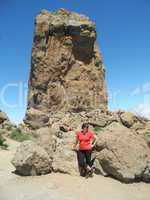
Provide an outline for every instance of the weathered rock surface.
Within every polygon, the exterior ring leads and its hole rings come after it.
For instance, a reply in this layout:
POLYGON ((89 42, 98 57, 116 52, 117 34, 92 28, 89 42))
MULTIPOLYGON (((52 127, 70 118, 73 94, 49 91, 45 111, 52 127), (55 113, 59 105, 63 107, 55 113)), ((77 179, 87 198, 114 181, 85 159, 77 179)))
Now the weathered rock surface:
POLYGON ((41 111, 33 108, 29 108, 31 109, 28 109, 26 116, 26 119, 24 121, 25 124, 29 126, 28 127, 32 129, 36 129, 46 126, 49 120, 49 118, 46 113, 44 113, 41 111))
POLYGON ((78 165, 76 153, 72 149, 74 143, 75 137, 75 132, 73 131, 62 131, 59 126, 59 129, 58 127, 54 129, 54 128, 43 127, 43 128, 38 129, 35 133, 35 141, 40 147, 44 148, 47 153, 48 153, 49 157, 52 161, 52 170, 55 172, 59 172, 73 175, 77 175, 79 174, 78 169, 78 165))
POLYGON ((110 175, 124 182, 131 182, 137 180, 150 181, 150 170, 149 166, 150 158, 150 150, 144 139, 140 136, 136 134, 136 133, 125 127, 121 126, 117 128, 115 127, 117 126, 112 126, 98 136, 97 149, 99 152, 96 159, 100 162, 99 163, 104 171, 108 175, 110 175))
POLYGON ((51 129, 47 127, 42 127, 44 128, 41 128, 35 131, 37 132, 34 133, 35 141, 37 144, 38 145, 43 148, 45 149, 45 150, 48 154, 50 159, 53 159, 54 155, 54 153, 56 150, 56 139, 55 134, 56 136, 56 132, 55 130, 51 128, 51 129))
POLYGON ((143 125, 140 123, 142 123, 140 119, 132 113, 130 112, 124 112, 120 114, 120 118, 122 122, 123 125, 129 128, 130 128, 134 126, 134 128, 136 128, 141 125, 143 125))
MULTIPOLYGON (((29 83, 28 104, 28 109, 33 108, 46 113, 61 111, 71 111, 76 112, 98 108, 103 110, 107 110, 107 95, 105 83, 105 72, 101 55, 96 44, 96 31, 95 24, 85 16, 72 12, 67 11, 63 9, 61 9, 56 12, 49 13, 48 11, 43 11, 36 17, 34 41, 33 45, 31 70, 29 83)), ((28 119, 29 113, 28 111, 26 116, 28 119)))
POLYGON ((62 133, 62 134, 61 138, 57 138, 56 146, 56 150, 54 154, 52 165, 53 171, 55 172, 59 172, 74 175, 79 175, 78 165, 76 152, 72 150, 75 138, 75 133, 70 131, 70 132, 65 133, 67 132, 62 133))
POLYGON ((8 117, 6 113, 5 113, 0 110, 0 134, 7 136, 9 136, 9 132, 10 134, 12 130, 16 129, 16 125, 12 123, 11 122, 8 117))
POLYGON ((8 121, 9 120, 7 115, 5 114, 7 113, 5 113, 0 110, 0 123, 1 125, 4 121, 8 121))
POLYGON ((45 150, 34 143, 35 142, 29 141, 25 141, 19 146, 13 159, 12 162, 16 169, 16 173, 17 173, 24 176, 33 175, 39 175, 46 174, 51 172, 51 160, 50 160, 48 155, 45 150))

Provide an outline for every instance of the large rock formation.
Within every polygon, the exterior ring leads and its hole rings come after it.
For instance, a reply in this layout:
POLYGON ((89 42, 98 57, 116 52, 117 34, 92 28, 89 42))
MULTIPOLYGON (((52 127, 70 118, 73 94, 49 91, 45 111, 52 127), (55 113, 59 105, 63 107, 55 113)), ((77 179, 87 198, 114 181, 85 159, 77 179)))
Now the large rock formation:
POLYGON ((112 176, 124 182, 132 182, 137 180, 150 181, 150 124, 147 119, 136 116, 129 112, 120 111, 116 112, 111 112, 107 111, 107 94, 105 86, 105 73, 101 56, 96 45, 96 34, 95 25, 87 17, 61 9, 54 13, 43 11, 37 16, 32 57, 32 64, 29 84, 28 105, 25 121, 33 131, 36 145, 31 143, 24 143, 19 147, 15 156, 12 162, 16 168, 18 173, 27 175, 47 173, 51 171, 66 173, 73 175, 79 174, 76 154, 72 147, 75 140, 75 133, 81 128, 81 124, 85 122, 90 123, 90 129, 97 135, 98 139, 97 145, 93 152, 92 156, 95 168, 97 174, 108 175, 112 176))
MULTIPOLYGON (((36 18, 35 27, 35 31, 32 54, 32 60, 29 84, 28 103, 28 111, 32 108, 39 110, 46 113, 61 111, 68 111, 79 112, 85 110, 89 110, 98 108, 102 110, 107 110, 107 94, 105 84, 105 72, 101 55, 96 44, 96 31, 95 24, 85 16, 72 12, 67 11, 63 9, 61 9, 55 12, 42 11, 36 18)), ((26 118, 29 123, 28 116, 31 112, 27 112, 26 118)))

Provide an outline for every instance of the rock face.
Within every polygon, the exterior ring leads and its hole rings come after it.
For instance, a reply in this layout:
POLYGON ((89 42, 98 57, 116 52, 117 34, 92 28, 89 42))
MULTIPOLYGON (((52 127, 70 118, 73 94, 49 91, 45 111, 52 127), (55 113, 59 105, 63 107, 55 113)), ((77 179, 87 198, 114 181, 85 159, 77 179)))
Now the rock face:
POLYGON ((36 129, 38 129, 45 126, 48 123, 49 119, 49 118, 46 113, 44 113, 41 111, 33 108, 29 108, 31 109, 27 110, 26 117, 25 121, 24 119, 25 124, 29 126, 29 128, 36 129))
POLYGON ((112 125, 109 127, 107 127, 107 130, 100 134, 98 138, 97 147, 96 147, 99 152, 98 154, 97 152, 97 159, 104 172, 108 175, 110 175, 118 179, 123 182, 132 182, 136 180, 150 181, 150 170, 149 166, 150 158, 150 150, 145 140, 140 136, 136 133, 125 127, 121 125, 117 127, 112 125))
POLYGON ((42 148, 36 145, 34 142, 30 141, 25 141, 19 146, 15 155, 12 161, 12 163, 15 167, 16 169, 16 173, 17 173, 24 176, 33 175, 39 175, 46 174, 51 172, 51 161, 46 151, 42 148))
POLYGON ((61 9, 56 12, 49 13, 48 11, 43 11, 36 17, 34 41, 33 45, 31 70, 29 83, 28 104, 28 109, 33 108, 46 113, 52 112, 63 111, 63 112, 68 111, 79 112, 85 110, 97 109, 98 108, 102 110, 107 110, 107 95, 105 83, 105 72, 101 55, 96 44, 96 31, 95 24, 86 17, 73 12, 71 12, 61 9))

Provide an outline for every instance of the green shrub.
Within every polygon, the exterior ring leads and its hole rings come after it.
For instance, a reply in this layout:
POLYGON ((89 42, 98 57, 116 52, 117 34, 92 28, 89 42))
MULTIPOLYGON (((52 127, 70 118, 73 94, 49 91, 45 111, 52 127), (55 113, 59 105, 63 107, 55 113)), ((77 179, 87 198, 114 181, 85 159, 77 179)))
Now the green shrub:
POLYGON ((144 135, 144 137, 149 147, 150 147, 150 132, 145 132, 144 135))
POLYGON ((26 140, 31 140, 32 138, 30 134, 22 131, 22 130, 18 128, 14 130, 13 130, 10 136, 10 138, 17 141, 22 142, 26 140))
POLYGON ((68 39, 64 41, 64 45, 68 46, 72 46, 72 40, 70 39, 68 39))
POLYGON ((95 132, 101 132, 103 129, 101 127, 97 126, 95 126, 94 129, 95 132))
POLYGON ((94 30, 95 32, 96 28, 96 24, 93 23, 88 25, 89 30, 93 31, 94 30))
POLYGON ((148 137, 150 137, 150 132, 145 132, 144 135, 148 137))
POLYGON ((44 32, 40 32, 35 35, 40 38, 45 38, 45 33, 44 32))
POLYGON ((9 148, 8 147, 8 144, 6 144, 6 140, 3 138, 1 134, 0 135, 0 148, 5 149, 9 148))
POLYGON ((47 47, 45 40, 43 39, 40 44, 40 47, 42 51, 45 51, 47 47))
POLYGON ((102 64, 102 60, 101 62, 100 58, 96 58, 95 61, 95 66, 98 67, 102 64))

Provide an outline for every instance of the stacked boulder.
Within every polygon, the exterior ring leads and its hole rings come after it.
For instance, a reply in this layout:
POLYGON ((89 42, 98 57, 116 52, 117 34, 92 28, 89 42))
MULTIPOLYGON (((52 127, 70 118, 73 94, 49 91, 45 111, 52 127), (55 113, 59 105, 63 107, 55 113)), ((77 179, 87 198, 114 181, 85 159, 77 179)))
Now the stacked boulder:
MULTIPOLYGON (((20 147, 23 150, 18 150, 14 158, 13 163, 17 170, 21 174, 41 174, 38 171, 33 173, 32 167, 35 160, 31 158, 32 162, 28 162, 29 160, 24 158, 24 153, 20 153, 21 151, 25 151, 27 157, 28 154, 32 157, 31 151, 34 145, 38 146, 49 156, 50 170, 48 171, 43 170, 43 174, 51 172, 51 171, 65 173, 72 175, 79 175, 76 152, 72 149, 75 139, 75 134, 77 130, 79 130, 82 123, 87 122, 90 124, 90 128, 97 136, 98 140, 92 156, 94 161, 95 173, 106 176, 110 176, 127 183, 141 180, 146 182, 150 182, 150 148, 149 148, 146 135, 149 127, 149 121, 143 118, 137 116, 131 113, 121 111, 104 113, 99 110, 94 110, 90 112, 72 113, 61 114, 61 113, 57 114, 50 118, 49 125, 34 130, 34 144, 28 146, 28 152, 26 150, 26 142, 21 144, 20 147), (23 168, 26 165, 30 165, 30 167, 23 168), (18 161, 18 158, 24 162, 18 161), (138 127, 134 125, 138 123, 138 127), (23 171, 27 169, 27 173, 23 171)), ((40 160, 40 157, 36 158, 40 160)))

